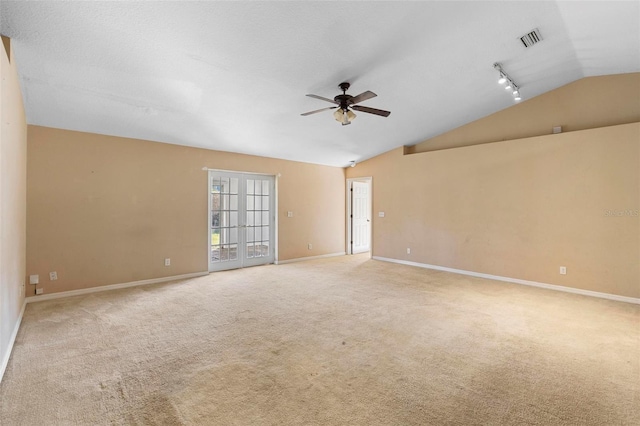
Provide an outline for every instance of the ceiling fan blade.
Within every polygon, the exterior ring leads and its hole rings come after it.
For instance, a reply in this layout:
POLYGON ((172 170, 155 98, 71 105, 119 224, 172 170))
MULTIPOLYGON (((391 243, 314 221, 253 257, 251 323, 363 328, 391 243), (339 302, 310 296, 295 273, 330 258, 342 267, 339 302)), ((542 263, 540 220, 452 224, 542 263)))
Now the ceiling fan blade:
POLYGON ((322 100, 335 104, 339 104, 335 100, 312 94, 307 94, 306 96, 321 100, 322 100))
POLYGON ((377 96, 378 95, 370 91, 366 91, 354 97, 350 100, 352 104, 356 104, 363 101, 370 99, 377 96))
POLYGON ((354 105, 351 108, 358 111, 363 112, 369 113, 385 117, 387 117, 390 115, 390 111, 387 111, 368 107, 364 106, 354 105))
POLYGON ((314 114, 320 112, 332 109, 334 109, 339 108, 336 106, 332 106, 334 107, 328 107, 312 111, 300 114, 303 116, 306 116, 314 114))

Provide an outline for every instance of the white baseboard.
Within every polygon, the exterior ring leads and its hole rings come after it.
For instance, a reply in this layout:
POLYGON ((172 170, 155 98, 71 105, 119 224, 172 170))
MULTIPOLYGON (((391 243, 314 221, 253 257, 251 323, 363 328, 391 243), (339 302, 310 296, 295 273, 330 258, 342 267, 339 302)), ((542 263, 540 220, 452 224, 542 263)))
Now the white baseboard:
POLYGON ((36 302, 55 299, 87 294, 92 293, 112 290, 138 286, 185 279, 203 276, 209 274, 209 272, 195 272, 197 273, 192 273, 173 276, 150 279, 131 282, 100 286, 68 291, 40 295, 27 297, 25 300, 26 303, 36 302))
POLYGON ((536 287, 588 296, 601 298, 635 304, 640 304, 640 298, 636 298, 575 288, 550 284, 514 278, 505 277, 482 273, 445 267, 396 259, 382 257, 376 256, 372 256, 374 260, 389 262, 418 267, 448 272, 500 281, 536 287))
POLYGON ((8 364, 12 351, 21 323, 25 309, 26 305, 26 299, 23 303, 20 313, 15 325, 11 336, 9 342, 7 349, 2 359, 2 363, 0 366, 0 382, 1 382, 8 364))
POLYGON ((346 255, 346 252, 339 252, 337 253, 333 253, 321 255, 306 257, 292 259, 277 261, 274 263, 277 265, 291 263, 311 260, 318 259, 333 257, 341 256, 346 255))

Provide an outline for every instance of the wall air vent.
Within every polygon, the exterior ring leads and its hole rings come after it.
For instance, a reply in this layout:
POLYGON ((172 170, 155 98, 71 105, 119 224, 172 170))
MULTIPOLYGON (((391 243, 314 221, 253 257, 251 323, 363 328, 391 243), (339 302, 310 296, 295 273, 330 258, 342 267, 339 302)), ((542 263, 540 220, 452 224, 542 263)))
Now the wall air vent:
POLYGON ((519 38, 525 47, 526 48, 530 47, 535 44, 541 41, 542 39, 539 29, 536 28, 528 33, 519 38))

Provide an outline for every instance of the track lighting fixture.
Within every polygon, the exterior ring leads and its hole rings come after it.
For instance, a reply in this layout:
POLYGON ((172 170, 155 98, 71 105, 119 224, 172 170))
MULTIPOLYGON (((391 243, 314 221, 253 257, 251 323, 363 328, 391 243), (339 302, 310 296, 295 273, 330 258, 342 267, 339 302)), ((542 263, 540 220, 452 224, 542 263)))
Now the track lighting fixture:
POLYGON ((521 101, 521 96, 519 91, 519 87, 502 68, 501 63, 494 63, 493 68, 499 71, 499 75, 498 84, 505 84, 505 90, 510 91, 514 97, 514 101, 521 101))

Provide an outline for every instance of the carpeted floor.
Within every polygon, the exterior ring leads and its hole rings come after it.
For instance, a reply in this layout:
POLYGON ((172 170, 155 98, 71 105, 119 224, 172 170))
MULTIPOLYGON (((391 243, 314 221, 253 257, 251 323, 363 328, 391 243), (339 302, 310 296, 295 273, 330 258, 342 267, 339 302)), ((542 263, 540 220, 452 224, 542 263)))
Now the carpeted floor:
POLYGON ((0 425, 473 425, 640 425, 640 306, 375 261, 360 255, 224 272, 180 282, 134 288, 29 304, 1 387, 0 425))

